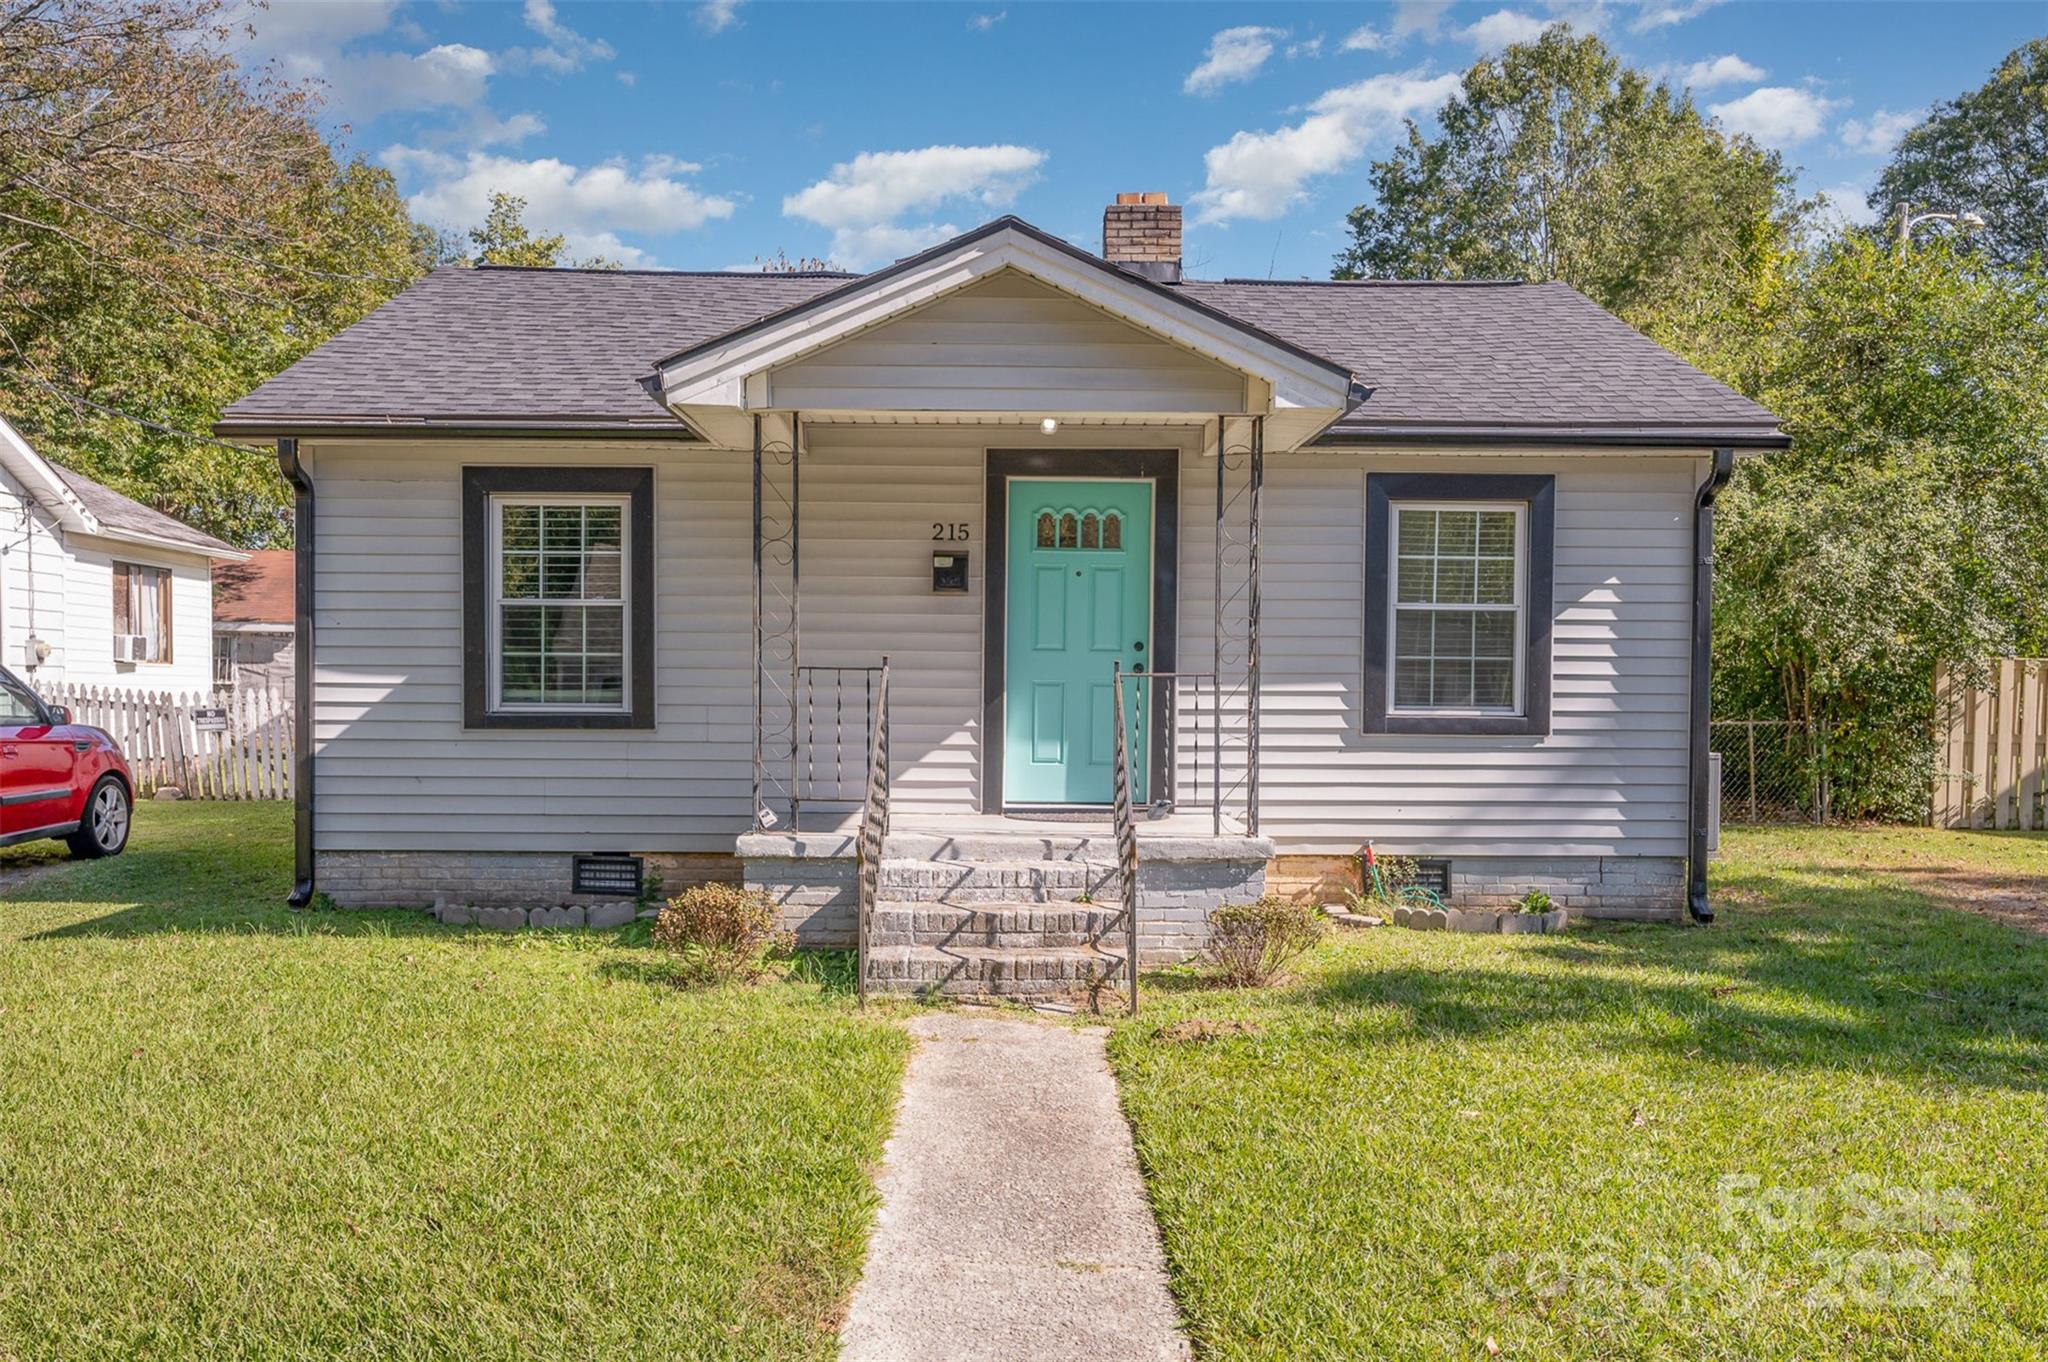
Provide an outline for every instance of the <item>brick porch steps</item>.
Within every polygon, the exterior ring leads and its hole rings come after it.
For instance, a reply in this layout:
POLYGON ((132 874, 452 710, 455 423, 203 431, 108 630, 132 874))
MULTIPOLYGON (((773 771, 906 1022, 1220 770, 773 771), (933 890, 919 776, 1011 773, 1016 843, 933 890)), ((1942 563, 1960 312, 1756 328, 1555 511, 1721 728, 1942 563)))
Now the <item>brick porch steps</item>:
POLYGON ((869 988, 875 992, 970 997, 1032 998, 1071 997, 1084 993, 1092 980, 1113 978, 1121 962, 1119 955, 1091 946, 967 946, 890 945, 870 948, 869 988))
POLYGON ((1031 949, 1092 946, 1119 921, 1116 908, 1044 903, 955 905, 924 902, 884 903, 877 905, 871 925, 870 946, 920 946, 1031 949))
POLYGON ((894 858, 884 860, 879 871, 879 894, 881 901, 960 904, 1017 904, 1072 902, 1085 898, 1115 898, 1117 887, 1114 865, 1077 860, 991 861, 894 858))

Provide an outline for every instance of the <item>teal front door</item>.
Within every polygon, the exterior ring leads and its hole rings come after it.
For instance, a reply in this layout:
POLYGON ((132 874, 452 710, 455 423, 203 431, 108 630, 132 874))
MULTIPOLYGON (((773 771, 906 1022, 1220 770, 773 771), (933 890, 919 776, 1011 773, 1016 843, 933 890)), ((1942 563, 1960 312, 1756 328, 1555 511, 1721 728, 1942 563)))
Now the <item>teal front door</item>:
MULTIPOLYGON (((1112 801, 1114 744, 1113 663, 1127 671, 1152 670, 1153 484, 1147 480, 1012 478, 1008 484, 1003 798, 1006 806, 1106 805, 1112 801)), ((1135 802, 1147 798, 1146 687, 1126 685, 1135 802)))

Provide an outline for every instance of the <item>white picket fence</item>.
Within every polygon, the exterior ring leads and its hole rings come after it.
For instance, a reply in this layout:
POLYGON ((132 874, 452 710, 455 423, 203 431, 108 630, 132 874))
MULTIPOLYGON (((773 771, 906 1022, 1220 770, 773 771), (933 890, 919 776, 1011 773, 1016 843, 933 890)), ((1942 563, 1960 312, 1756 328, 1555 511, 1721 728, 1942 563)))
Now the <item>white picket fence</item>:
POLYGON ((47 703, 69 707, 75 721, 104 729, 116 739, 128 761, 141 794, 146 796, 162 786, 175 786, 190 798, 230 800, 283 800, 292 798, 293 742, 292 703, 288 691, 250 686, 193 694, 125 691, 98 687, 56 686, 42 692, 47 703), (200 708, 224 708, 227 718, 226 731, 201 731, 192 712, 200 708))

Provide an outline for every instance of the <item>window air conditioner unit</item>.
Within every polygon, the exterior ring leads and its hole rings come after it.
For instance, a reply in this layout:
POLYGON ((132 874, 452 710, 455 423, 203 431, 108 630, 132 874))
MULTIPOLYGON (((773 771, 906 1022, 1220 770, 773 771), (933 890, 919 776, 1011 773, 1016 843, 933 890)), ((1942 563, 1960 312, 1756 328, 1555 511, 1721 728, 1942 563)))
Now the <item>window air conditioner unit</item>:
POLYGON ((113 639, 114 649, 114 661, 121 662, 139 663, 147 660, 148 642, 146 636, 134 634, 116 634, 113 639))

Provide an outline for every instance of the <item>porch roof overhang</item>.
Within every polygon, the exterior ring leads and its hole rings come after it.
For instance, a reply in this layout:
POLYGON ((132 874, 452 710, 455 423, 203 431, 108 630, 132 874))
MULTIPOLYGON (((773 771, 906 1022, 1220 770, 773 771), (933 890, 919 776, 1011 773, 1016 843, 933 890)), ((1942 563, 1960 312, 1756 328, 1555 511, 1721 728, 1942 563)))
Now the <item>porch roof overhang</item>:
POLYGON ((655 398, 713 445, 744 448, 751 440, 753 415, 790 408, 775 398, 774 371, 1008 270, 1022 274, 1168 344, 1183 348, 1243 375, 1245 396, 1239 411, 1129 410, 1107 391, 1100 405, 1064 404, 1061 410, 1008 411, 969 406, 944 409, 894 407, 882 392, 873 407, 835 409, 827 419, 896 418, 910 423, 964 416, 978 421, 1036 421, 1044 417, 1129 424, 1178 424, 1244 415, 1268 417, 1267 449, 1294 448, 1316 437, 1370 395, 1347 366, 1302 348, 1208 305, 1119 268, 1013 217, 1005 217, 887 267, 664 358, 644 383, 655 398))

